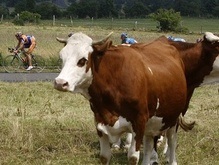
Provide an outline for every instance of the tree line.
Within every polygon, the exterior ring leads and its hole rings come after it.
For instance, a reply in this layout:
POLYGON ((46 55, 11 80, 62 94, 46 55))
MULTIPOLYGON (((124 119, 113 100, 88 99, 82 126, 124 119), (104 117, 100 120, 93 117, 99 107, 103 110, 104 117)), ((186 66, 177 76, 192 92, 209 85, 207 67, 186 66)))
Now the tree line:
POLYGON ((52 15, 56 15, 56 17, 61 18, 67 17, 76 18, 112 18, 143 18, 147 17, 151 14, 154 13, 160 9, 170 9, 180 13, 181 16, 198 17, 219 17, 219 0, 155 0, 95 0, 39 0, 0 0, 0 14, 6 17, 13 17, 19 13, 25 11, 39 14, 41 19, 51 19, 52 15), (67 1, 66 8, 61 8, 63 7, 56 4, 62 4, 67 1), (9 7, 14 7, 14 12, 9 13, 9 7))

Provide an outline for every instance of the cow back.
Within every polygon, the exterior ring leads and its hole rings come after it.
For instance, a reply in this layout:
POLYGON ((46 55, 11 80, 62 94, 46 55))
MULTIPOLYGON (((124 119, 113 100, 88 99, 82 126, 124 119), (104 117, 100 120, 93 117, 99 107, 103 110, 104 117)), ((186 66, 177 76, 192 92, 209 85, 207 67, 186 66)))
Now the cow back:
POLYGON ((99 116, 108 116, 100 119, 106 124, 110 123, 113 124, 116 120, 116 116, 121 115, 131 121, 132 121, 137 114, 142 113, 147 118, 151 117, 155 115, 165 117, 164 121, 169 122, 166 127, 173 125, 182 108, 185 104, 186 92, 186 86, 183 65, 176 49, 172 46, 165 44, 156 41, 150 44, 136 44, 130 47, 124 46, 110 46, 107 44, 105 46, 95 46, 92 54, 91 54, 93 81, 89 89, 89 92, 91 96, 91 101, 94 107, 92 111, 96 111, 99 116))

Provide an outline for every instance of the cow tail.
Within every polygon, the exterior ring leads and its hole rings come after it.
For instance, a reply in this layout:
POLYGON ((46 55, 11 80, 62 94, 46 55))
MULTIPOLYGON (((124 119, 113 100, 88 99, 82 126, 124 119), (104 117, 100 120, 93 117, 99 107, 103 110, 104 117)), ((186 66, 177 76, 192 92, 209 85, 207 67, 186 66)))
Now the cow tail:
POLYGON ((178 119, 178 124, 183 130, 187 132, 193 129, 194 125, 195 125, 195 121, 189 123, 184 120, 183 116, 180 115, 178 119))

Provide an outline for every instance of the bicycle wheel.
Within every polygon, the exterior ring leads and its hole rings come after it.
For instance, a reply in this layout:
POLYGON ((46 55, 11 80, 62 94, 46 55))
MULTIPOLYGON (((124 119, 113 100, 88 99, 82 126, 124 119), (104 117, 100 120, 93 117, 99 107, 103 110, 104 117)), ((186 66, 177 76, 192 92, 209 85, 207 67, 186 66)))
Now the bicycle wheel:
POLYGON ((57 62, 57 66, 59 71, 61 71, 62 67, 62 59, 60 57, 57 62))
POLYGON ((43 71, 43 70, 45 67, 45 60, 43 59, 44 58, 39 55, 32 55, 32 61, 33 69, 31 70, 38 72, 38 73, 43 71))
POLYGON ((16 56, 12 55, 9 55, 5 57, 3 61, 3 66, 6 72, 10 73, 11 72, 18 72, 23 68, 23 64, 21 62, 16 56))

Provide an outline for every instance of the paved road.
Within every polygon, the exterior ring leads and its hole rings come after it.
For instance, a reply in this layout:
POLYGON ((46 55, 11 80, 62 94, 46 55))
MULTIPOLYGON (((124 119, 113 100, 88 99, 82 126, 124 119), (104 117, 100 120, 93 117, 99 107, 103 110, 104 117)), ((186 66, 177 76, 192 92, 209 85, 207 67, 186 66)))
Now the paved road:
POLYGON ((55 77, 57 77, 59 73, 0 73, 0 81, 11 82, 17 82, 28 81, 26 82, 33 81, 53 81, 55 77))

